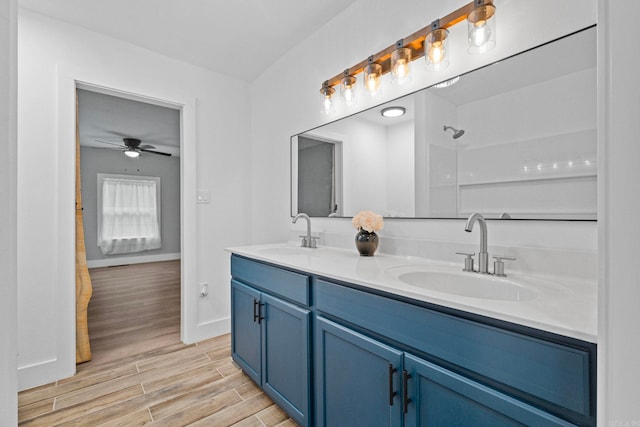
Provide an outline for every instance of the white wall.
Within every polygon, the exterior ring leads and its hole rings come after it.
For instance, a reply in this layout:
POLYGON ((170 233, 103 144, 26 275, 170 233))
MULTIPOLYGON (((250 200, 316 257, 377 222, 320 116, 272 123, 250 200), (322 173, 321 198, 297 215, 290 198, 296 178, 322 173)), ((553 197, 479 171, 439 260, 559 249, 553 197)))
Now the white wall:
POLYGON ((636 77, 640 64, 640 58, 629 46, 634 37, 635 22, 640 14, 640 2, 633 0, 608 1, 599 0, 599 109, 598 113, 599 151, 599 256, 600 260, 599 325, 599 394, 601 398, 599 410, 600 425, 619 427, 640 425, 640 406, 638 402, 640 378, 640 334, 637 329, 640 324, 640 274, 637 266, 640 253, 640 228, 637 217, 640 207, 640 170, 638 163, 640 148, 638 141, 640 133, 640 87, 636 77))
POLYGON ((83 216, 83 220, 87 261, 89 268, 106 266, 123 265, 140 261, 151 262, 155 260, 180 259, 180 158, 164 156, 143 153, 140 157, 133 159, 123 155, 122 151, 87 147, 81 147, 81 161, 83 216), (103 254, 97 243, 98 237, 97 225, 98 207, 98 173, 126 175, 159 177, 161 192, 160 197, 161 247, 153 250, 115 255, 107 255, 103 254))
POLYGON ((411 217, 415 215, 415 175, 413 158, 414 148, 414 137, 415 133, 413 121, 411 121, 395 125, 386 126, 386 141, 387 175, 387 207, 386 212, 379 212, 387 216, 400 216, 411 217))
POLYGON ((0 237, 0 300, 0 425, 10 426, 17 425, 17 379, 16 368, 17 326, 16 293, 17 289, 16 272, 16 221, 16 109, 17 99, 16 90, 17 86, 16 73, 16 46, 17 2, 13 0, 0 0, 0 101, 0 167, 0 237))
MULTIPOLYGON (((323 81, 401 38, 412 33, 437 17, 445 15, 459 6, 458 2, 451 0, 435 3, 416 0, 404 0, 392 3, 382 0, 360 0, 334 18, 318 31, 290 51, 262 74, 251 86, 252 99, 253 199, 261 214, 253 216, 253 243, 285 240, 290 228, 298 229, 298 225, 290 226, 288 192, 281 189, 289 187, 289 136, 296 134, 378 103, 382 103, 420 88, 591 25, 596 22, 596 1, 570 0, 559 2, 548 0, 534 3, 497 0, 498 18, 498 46, 487 54, 474 56, 466 54, 466 25, 458 25, 451 30, 451 65, 441 73, 427 73, 420 60, 415 63, 412 83, 401 87, 386 85, 380 98, 375 102, 362 97, 359 104, 351 110, 344 110, 335 117, 325 117, 320 112, 319 89, 323 81)), ((573 222, 527 222, 527 229, 517 235, 518 244, 525 246, 565 248, 569 246, 595 252, 597 239, 596 224, 573 222), (563 239, 554 231, 559 227, 563 229, 563 239)), ((462 221, 396 220, 386 222, 383 236, 412 236, 422 238, 458 239, 475 244, 477 237, 463 232, 462 221)), ((313 221, 314 231, 353 233, 348 220, 318 219, 313 221)), ((491 223, 490 227, 491 241, 496 244, 508 244, 499 237, 511 235, 507 225, 491 223)), ((389 83, 386 75, 382 83, 389 83)))
POLYGON ((186 155, 181 156, 183 216, 183 233, 193 237, 193 242, 183 241, 183 277, 190 278, 183 285, 183 340, 190 342, 227 332, 229 328, 229 262, 224 247, 248 243, 251 230, 250 170, 242 166, 250 156, 247 114, 249 108, 248 85, 244 82, 161 56, 143 49, 26 11, 21 9, 19 18, 18 173, 18 313, 19 385, 21 389, 72 375, 75 368, 74 285, 73 172, 74 168, 73 89, 73 79, 183 105, 183 146, 186 155), (210 190, 211 204, 195 204, 196 189, 210 190), (209 283, 209 297, 197 298, 200 281, 209 283), (193 213, 193 218, 185 219, 184 210, 193 213))

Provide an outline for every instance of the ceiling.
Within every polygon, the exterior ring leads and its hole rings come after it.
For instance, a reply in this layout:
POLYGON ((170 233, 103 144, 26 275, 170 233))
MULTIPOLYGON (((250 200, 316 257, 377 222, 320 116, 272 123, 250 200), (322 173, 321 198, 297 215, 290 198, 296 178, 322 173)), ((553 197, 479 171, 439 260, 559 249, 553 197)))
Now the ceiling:
POLYGON ((98 32, 201 67, 250 82, 254 80, 267 68, 291 48, 312 34, 356 0, 192 0, 185 1, 165 0, 111 0, 107 1, 89 0, 19 0, 19 6, 73 24, 98 32))
MULTIPOLYGON (((185 1, 163 0, 111 0, 107 1, 89 0, 19 0, 19 6, 150 50, 213 71, 251 82, 286 52, 356 1, 350 0, 194 0, 185 1)), ((121 144, 123 137, 137 138, 161 151, 177 156, 180 150, 180 114, 177 110, 85 90, 79 90, 79 121, 80 141, 82 146, 118 149, 98 140, 121 144)))
POLYGON ((122 139, 126 137, 140 139, 143 144, 153 145, 156 151, 168 153, 174 156, 180 156, 180 110, 141 102, 83 89, 78 89, 78 118, 80 145, 84 147, 111 149, 118 149, 114 144, 124 145, 122 139))

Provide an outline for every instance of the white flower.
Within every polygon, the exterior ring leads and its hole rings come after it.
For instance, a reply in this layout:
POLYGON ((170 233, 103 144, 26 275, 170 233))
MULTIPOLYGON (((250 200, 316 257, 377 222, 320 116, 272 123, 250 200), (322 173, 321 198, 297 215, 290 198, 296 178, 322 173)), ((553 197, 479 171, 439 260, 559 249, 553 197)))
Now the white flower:
POLYGON ((369 232, 373 232, 378 231, 383 229, 384 225, 382 216, 378 215, 371 211, 362 211, 355 215, 352 220, 352 223, 355 228, 365 230, 369 232))

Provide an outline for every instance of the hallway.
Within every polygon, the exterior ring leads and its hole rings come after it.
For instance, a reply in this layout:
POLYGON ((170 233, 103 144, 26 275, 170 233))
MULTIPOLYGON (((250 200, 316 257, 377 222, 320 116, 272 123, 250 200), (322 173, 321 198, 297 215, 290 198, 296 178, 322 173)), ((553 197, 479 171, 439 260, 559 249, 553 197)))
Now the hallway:
POLYGON ((103 363, 150 351, 180 340, 180 260, 89 269, 93 287, 93 294, 88 307, 88 320, 93 360, 88 365, 103 363))

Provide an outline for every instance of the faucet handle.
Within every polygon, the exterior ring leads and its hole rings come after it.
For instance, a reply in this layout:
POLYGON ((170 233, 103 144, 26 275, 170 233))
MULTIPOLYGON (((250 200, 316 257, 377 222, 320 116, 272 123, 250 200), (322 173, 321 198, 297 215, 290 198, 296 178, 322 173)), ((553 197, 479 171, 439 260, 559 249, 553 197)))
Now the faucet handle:
POLYGON ((477 254, 473 253, 461 252, 456 252, 456 254, 465 256, 464 265, 463 271, 472 272, 474 271, 474 261, 473 257, 477 254))
POLYGON ((495 260, 494 265, 494 275, 501 277, 506 277, 506 274, 504 272, 504 265, 503 260, 507 260, 514 261, 516 260, 516 258, 511 256, 504 256, 500 255, 498 256, 492 256, 495 260))
POLYGON ((308 247, 307 236, 305 235, 299 235, 300 239, 301 237, 301 242, 300 246, 303 247, 308 247))
POLYGON ((317 241, 321 238, 317 236, 310 236, 310 240, 308 243, 308 247, 311 248, 317 248, 317 241))

